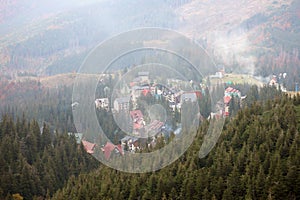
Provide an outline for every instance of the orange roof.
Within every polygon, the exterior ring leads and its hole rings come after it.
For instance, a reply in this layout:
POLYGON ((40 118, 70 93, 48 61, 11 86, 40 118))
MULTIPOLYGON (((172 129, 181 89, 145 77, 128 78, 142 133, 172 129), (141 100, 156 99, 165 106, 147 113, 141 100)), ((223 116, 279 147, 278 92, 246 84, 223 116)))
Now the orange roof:
POLYGON ((83 145, 85 149, 87 152, 88 153, 92 154, 93 152, 94 154, 94 149, 96 145, 96 144, 89 142, 85 140, 82 140, 83 145))
POLYGON ((124 154, 122 148, 120 144, 119 145, 115 145, 109 142, 107 142, 105 146, 102 148, 101 148, 104 153, 106 159, 108 160, 110 158, 111 152, 115 149, 117 149, 121 154, 122 155, 124 154))
POLYGON ((231 101, 231 96, 225 96, 224 99, 224 103, 227 104, 231 101))

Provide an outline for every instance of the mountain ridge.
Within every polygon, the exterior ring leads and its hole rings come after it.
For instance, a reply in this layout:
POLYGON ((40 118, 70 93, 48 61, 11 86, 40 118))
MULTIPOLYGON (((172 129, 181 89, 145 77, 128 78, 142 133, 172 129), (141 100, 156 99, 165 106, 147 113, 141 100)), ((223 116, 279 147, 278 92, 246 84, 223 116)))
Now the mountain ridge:
MULTIPOLYGON (((281 72, 286 71, 292 76, 299 73, 297 67, 300 63, 298 42, 299 30, 300 6, 297 1, 289 0, 271 1, 273 0, 253 1, 244 0, 237 2, 231 0, 223 1, 218 0, 192 1, 166 1, 148 3, 123 1, 109 2, 103 1, 84 6, 72 6, 67 10, 67 4, 58 9, 45 12, 42 18, 31 21, 30 26, 14 31, 2 36, 0 40, 0 70, 9 74, 14 73, 19 70, 27 71, 41 75, 49 75, 76 71, 87 53, 100 42, 114 34, 140 27, 158 27, 176 30, 195 40, 209 52, 217 63, 223 63, 226 67, 231 68, 239 73, 253 74, 267 76, 281 72)), ((300 81, 298 76, 292 78, 300 81)))

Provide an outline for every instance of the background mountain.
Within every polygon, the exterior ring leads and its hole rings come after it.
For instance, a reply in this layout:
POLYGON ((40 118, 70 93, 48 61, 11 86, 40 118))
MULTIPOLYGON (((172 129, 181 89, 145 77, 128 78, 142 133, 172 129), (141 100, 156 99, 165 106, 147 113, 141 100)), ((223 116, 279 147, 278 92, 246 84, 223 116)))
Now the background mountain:
POLYGON ((192 0, 136 1, 124 0, 110 1, 102 0, 74 1, 70 2, 54 1, 40 2, 36 0, 23 1, 9 0, 2 0, 0 8, 0 66, 1 74, 5 74, 11 77, 19 71, 39 75, 50 75, 76 71, 89 51, 102 41, 118 33, 141 27, 155 27, 170 28, 181 32, 196 41, 206 49, 216 63, 221 63, 225 65, 227 71, 252 74, 264 76, 286 72, 290 75, 288 86, 292 89, 295 82, 299 81, 299 68, 300 60, 299 56, 300 24, 300 2, 296 0, 245 0, 237 2, 233 0, 206 0, 198 1, 192 0))

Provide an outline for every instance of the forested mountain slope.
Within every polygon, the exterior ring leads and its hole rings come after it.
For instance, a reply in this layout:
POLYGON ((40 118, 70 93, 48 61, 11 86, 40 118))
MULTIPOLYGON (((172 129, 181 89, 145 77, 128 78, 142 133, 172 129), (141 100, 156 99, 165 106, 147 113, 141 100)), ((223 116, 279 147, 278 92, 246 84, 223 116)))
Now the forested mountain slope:
POLYGON ((74 137, 70 137, 66 134, 58 134, 54 135, 50 132, 49 127, 45 124, 40 128, 36 120, 28 121, 24 117, 14 122, 12 118, 8 116, 3 116, 0 122, 0 195, 0 199, 10 199, 18 194, 26 199, 31 199, 34 197, 50 197, 55 191, 63 186, 70 176, 77 176, 82 173, 86 173, 98 166, 98 162, 91 156, 86 153, 82 145, 77 145, 74 137))
POLYGON ((197 138, 187 152, 181 158, 171 165, 157 172, 142 174, 127 174, 102 166, 96 171, 89 174, 81 175, 77 178, 73 177, 69 180, 66 186, 55 194, 53 199, 229 199, 299 199, 300 177, 300 155, 299 118, 300 96, 292 98, 286 96, 263 103, 254 103, 251 107, 241 110, 233 120, 227 122, 218 143, 212 152, 204 159, 198 159, 198 152, 201 145, 203 134, 205 134, 208 127, 205 123, 198 132, 197 138))

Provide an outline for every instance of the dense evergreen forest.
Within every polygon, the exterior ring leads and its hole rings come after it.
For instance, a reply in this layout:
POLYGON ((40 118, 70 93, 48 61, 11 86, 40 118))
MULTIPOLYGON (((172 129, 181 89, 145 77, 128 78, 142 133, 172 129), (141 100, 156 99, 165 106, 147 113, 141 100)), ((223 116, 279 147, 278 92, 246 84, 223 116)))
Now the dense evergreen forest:
POLYGON ((101 165, 96 171, 76 177, 72 176, 64 188, 59 190, 52 199, 231 199, 300 199, 300 175, 300 153, 299 149, 300 141, 299 135, 300 103, 300 96, 294 97, 283 96, 270 101, 256 102, 240 111, 231 120, 227 120, 224 130, 215 148, 205 159, 199 159, 198 154, 202 141, 203 136, 206 132, 208 127, 207 121, 202 125, 193 144, 181 158, 169 166, 156 172, 144 174, 130 174, 117 171, 101 165))
POLYGON ((98 162, 90 155, 85 152, 82 145, 77 145, 74 137, 70 137, 66 134, 51 134, 49 127, 45 124, 40 128, 36 120, 27 121, 25 117, 17 119, 15 123, 11 117, 7 115, 2 117, 0 124, 0 186, 0 199, 18 199, 18 197, 23 197, 27 199, 50 197, 57 189, 63 186, 70 176, 78 176, 79 174, 86 173, 98 166, 98 162))

